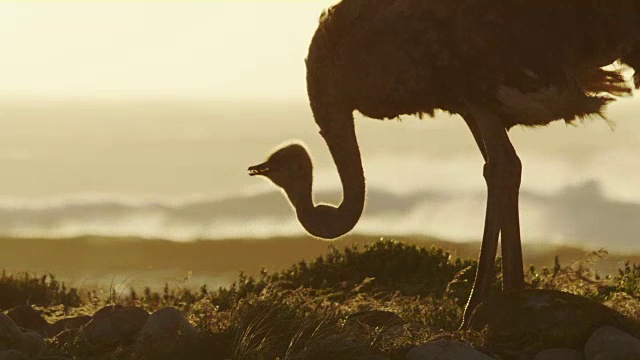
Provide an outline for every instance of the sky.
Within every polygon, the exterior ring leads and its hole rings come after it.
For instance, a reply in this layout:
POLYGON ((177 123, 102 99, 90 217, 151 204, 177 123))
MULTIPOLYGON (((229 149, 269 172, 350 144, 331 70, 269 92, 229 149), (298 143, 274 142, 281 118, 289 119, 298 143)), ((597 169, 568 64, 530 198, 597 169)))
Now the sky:
POLYGON ((177 1, 173 2, 67 1, 0 2, 0 41, 2 53, 0 60, 0 94, 5 97, 136 97, 191 96, 242 99, 281 99, 305 97, 304 64, 308 44, 322 10, 334 2, 325 0, 310 1, 177 1))

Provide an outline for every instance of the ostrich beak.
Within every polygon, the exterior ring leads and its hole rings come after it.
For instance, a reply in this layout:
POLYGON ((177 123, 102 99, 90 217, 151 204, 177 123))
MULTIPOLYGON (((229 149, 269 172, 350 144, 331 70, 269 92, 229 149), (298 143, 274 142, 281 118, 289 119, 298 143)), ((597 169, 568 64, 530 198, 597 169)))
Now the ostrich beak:
POLYGON ((270 170, 267 162, 264 163, 252 166, 248 168, 248 172, 250 176, 254 176, 258 175, 267 176, 267 175, 269 171, 270 170))

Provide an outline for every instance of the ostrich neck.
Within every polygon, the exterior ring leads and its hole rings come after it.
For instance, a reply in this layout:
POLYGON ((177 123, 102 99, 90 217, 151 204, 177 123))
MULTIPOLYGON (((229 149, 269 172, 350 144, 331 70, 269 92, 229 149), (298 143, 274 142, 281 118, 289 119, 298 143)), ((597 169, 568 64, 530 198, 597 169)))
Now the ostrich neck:
POLYGON ((296 210, 298 220, 309 233, 315 236, 327 239, 334 239, 347 233, 356 225, 363 211, 365 195, 365 183, 360 153, 356 137, 352 115, 349 113, 348 120, 333 118, 339 123, 333 123, 331 127, 322 127, 321 133, 327 143, 341 180, 343 191, 343 199, 338 207, 324 204, 314 205, 311 194, 311 186, 294 198, 289 197, 296 210))

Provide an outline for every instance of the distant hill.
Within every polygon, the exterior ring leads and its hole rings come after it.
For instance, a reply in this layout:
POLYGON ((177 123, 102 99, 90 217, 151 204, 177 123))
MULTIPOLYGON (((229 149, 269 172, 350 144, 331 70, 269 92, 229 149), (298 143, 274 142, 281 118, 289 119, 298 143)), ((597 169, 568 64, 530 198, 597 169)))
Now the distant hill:
MULTIPOLYGON (((109 198, 69 199, 44 204, 0 205, 0 237, 38 237, 65 238, 89 235, 112 237, 129 237, 160 238, 169 240, 222 239, 231 237, 252 238, 268 238, 276 236, 303 236, 304 231, 295 218, 289 205, 278 191, 270 191, 251 195, 230 195, 220 198, 187 198, 182 200, 109 198)), ((629 252, 640 252, 640 233, 637 225, 640 220, 640 204, 607 198, 598 182, 588 181, 561 190, 552 194, 542 194, 525 191, 521 193, 521 216, 523 241, 534 243, 576 244, 589 248, 605 247, 612 251, 629 252)), ((458 241, 478 240, 482 233, 486 196, 482 190, 457 193, 417 190, 405 193, 395 193, 372 187, 368 189, 365 212, 355 229, 355 233, 414 238, 412 234, 431 235, 458 241)), ((339 202, 341 194, 337 191, 316 193, 317 201, 339 202)))
MULTIPOLYGON (((115 285, 124 288, 141 284, 161 287, 165 282, 186 287, 198 287, 204 284, 214 287, 226 284, 235 279, 239 270, 254 275, 263 268, 270 270, 282 270, 303 259, 313 259, 327 252, 330 245, 340 247, 356 243, 362 245, 378 241, 378 237, 359 235, 350 235, 334 242, 323 241, 306 236, 272 238, 261 240, 250 239, 204 240, 189 242, 178 242, 156 239, 128 238, 84 237, 66 239, 40 239, 0 238, 0 267, 9 271, 27 271, 40 274, 49 272, 74 285, 108 287, 115 285)), ((585 258, 594 249, 586 250, 573 247, 525 244, 524 252, 525 264, 551 267, 557 254, 563 265, 585 258)), ((475 259, 479 251, 480 243, 454 243, 424 236, 406 236, 393 239, 420 245, 442 247, 456 257, 475 259)), ((590 266, 602 273, 615 272, 625 261, 640 262, 640 254, 612 254, 590 266)))

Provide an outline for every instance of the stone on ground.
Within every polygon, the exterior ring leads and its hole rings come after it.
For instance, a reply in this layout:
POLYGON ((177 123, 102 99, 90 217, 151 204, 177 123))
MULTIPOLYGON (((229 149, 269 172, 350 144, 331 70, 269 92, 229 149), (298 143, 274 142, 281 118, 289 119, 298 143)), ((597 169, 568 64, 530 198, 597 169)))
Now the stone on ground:
POLYGON ((40 353, 44 350, 45 344, 43 337, 38 332, 31 330, 21 330, 13 321, 10 317, 3 313, 0 313, 0 350, 17 350, 20 352, 30 355, 36 355, 40 353))
POLYGON ((149 317, 141 331, 141 336, 143 340, 152 342, 159 341, 167 341, 172 342, 177 340, 181 336, 192 336, 198 334, 198 330, 175 308, 171 307, 166 307, 156 311, 152 314, 149 317))
POLYGON ((362 357, 361 357, 356 360, 390 360, 389 358, 383 355, 377 354, 373 355, 369 355, 362 357))
POLYGON ((49 325, 49 324, 44 318, 41 313, 34 309, 29 305, 19 305, 7 311, 7 315, 13 320, 15 324, 22 328, 32 330, 44 335, 49 325))
POLYGON ((116 305, 104 307, 94 314, 93 318, 84 326, 82 332, 87 340, 94 345, 98 345, 109 346, 132 343, 137 337, 148 319, 149 315, 146 311, 138 307, 116 305))
POLYGON ((5 314, 0 312, 0 349, 11 349, 22 341, 22 332, 18 326, 14 323, 12 319, 5 314))
POLYGON ((550 349, 544 350, 536 355, 533 360, 584 360, 584 356, 582 352, 573 349, 561 348, 550 349))
POLYGON ((13 348, 21 351, 30 355, 37 355, 45 350, 45 342, 43 336, 39 333, 35 331, 31 330, 27 330, 22 333, 22 337, 20 343, 13 348))
POLYGON ((17 350, 3 350, 5 351, 0 351, 0 360, 25 360, 29 359, 27 355, 17 350))
POLYGON ((586 343, 584 351, 586 360, 633 360, 640 359, 640 340, 615 327, 609 326, 605 326, 595 330, 586 343))
POLYGON ((553 290, 527 290, 519 292, 511 292, 494 294, 476 308, 470 319, 470 328, 477 330, 487 329, 487 341, 498 355, 509 358, 525 354, 532 357, 546 348, 569 348, 581 351, 592 332, 601 326, 610 325, 626 327, 632 326, 630 320, 619 313, 603 305, 580 296, 553 290))
POLYGON ((408 352, 406 356, 406 360, 494 360, 493 358, 479 352, 466 343, 454 340, 438 340, 417 347, 408 352))

